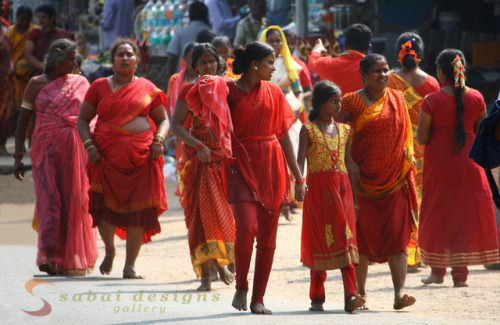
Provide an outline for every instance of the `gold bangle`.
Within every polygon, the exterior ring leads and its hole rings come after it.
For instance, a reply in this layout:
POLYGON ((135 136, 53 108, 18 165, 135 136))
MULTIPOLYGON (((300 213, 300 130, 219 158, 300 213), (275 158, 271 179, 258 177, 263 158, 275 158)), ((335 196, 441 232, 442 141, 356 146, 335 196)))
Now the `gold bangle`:
POLYGON ((163 144, 164 143, 160 142, 155 141, 155 142, 152 143, 158 145, 164 146, 163 145, 163 144))
POLYGON ((165 141, 165 137, 162 134, 158 133, 155 136, 155 140, 158 140, 158 142, 163 142, 165 141))
POLYGON ((92 148, 96 146, 92 144, 93 145, 88 146, 86 149, 87 152, 92 148))
POLYGON ((83 142, 84 147, 85 147, 87 143, 92 142, 92 139, 87 139, 87 140, 83 142))

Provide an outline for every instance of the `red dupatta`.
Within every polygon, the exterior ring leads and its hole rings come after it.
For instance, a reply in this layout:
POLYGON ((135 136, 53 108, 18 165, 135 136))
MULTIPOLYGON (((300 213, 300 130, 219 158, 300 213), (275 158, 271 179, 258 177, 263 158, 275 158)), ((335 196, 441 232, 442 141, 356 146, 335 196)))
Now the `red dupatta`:
POLYGON ((215 133, 217 139, 220 143, 221 149, 225 156, 229 158, 232 154, 231 143, 231 135, 233 127, 230 113, 226 98, 229 90, 223 77, 206 75, 201 77, 197 83, 191 88, 186 96, 186 101, 193 112, 206 122, 206 126, 215 133))

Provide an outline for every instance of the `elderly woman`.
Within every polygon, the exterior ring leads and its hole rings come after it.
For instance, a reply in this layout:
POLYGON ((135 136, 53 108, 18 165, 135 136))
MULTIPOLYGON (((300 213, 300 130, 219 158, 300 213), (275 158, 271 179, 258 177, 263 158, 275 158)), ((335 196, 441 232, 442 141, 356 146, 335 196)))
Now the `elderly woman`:
POLYGON ((60 39, 53 43, 46 58, 44 74, 31 79, 26 88, 16 131, 14 160, 15 177, 22 181, 24 176, 23 153, 26 131, 32 115, 36 115, 36 123, 33 136, 32 148, 30 152, 36 199, 36 213, 38 221, 38 243, 37 264, 40 270, 52 275, 59 273, 67 275, 84 275, 92 271, 97 257, 96 230, 92 228, 92 219, 88 212, 88 194, 89 185, 86 172, 87 157, 77 131, 77 118, 80 107, 89 85, 85 77, 70 74, 76 64, 76 45, 67 39, 60 39))
POLYGON ((365 88, 344 95, 342 103, 343 117, 338 119, 350 124, 353 134, 351 147, 352 157, 360 172, 360 177, 356 184, 356 190, 359 204, 357 228, 357 239, 360 256, 356 274, 360 296, 366 297, 366 282, 369 262, 388 262, 393 282, 395 296, 393 309, 401 309, 414 304, 415 298, 402 293, 405 283, 407 267, 407 248, 411 233, 416 231, 416 221, 417 205, 413 165, 413 150, 411 126, 403 94, 399 91, 387 87, 389 70, 386 58, 378 54, 369 54, 360 61, 360 72, 365 88))
POLYGON ((164 93, 148 80, 136 77, 135 72, 140 59, 140 53, 137 46, 132 40, 118 38, 110 48, 110 56, 113 66, 114 74, 106 78, 100 78, 94 82, 87 93, 78 118, 78 129, 89 157, 90 201, 90 212, 105 244, 106 255, 100 267, 101 274, 110 274, 115 253, 114 234, 127 241, 125 266, 123 270, 123 278, 143 279, 135 270, 135 262, 142 244, 150 241, 152 236, 161 231, 157 217, 167 209, 167 200, 163 172, 163 144, 169 125, 166 109, 167 103, 164 93), (89 124, 97 114, 95 133, 91 134, 89 124))

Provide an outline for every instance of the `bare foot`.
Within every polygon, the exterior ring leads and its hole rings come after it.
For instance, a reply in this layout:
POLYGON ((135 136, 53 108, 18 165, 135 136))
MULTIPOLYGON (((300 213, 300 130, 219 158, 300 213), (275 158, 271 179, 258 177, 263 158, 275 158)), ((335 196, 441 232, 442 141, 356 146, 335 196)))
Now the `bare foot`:
POLYGON ((145 277, 141 275, 136 272, 134 266, 130 265, 126 265, 124 268, 123 273, 123 278, 126 279, 145 279, 145 277))
POLYGON ((309 311, 324 311, 323 304, 323 302, 311 302, 311 308, 310 306, 309 311))
POLYGON ((469 285, 467 283, 463 282, 455 282, 454 285, 454 287, 468 287, 469 285))
POLYGON ((228 270, 227 266, 221 267, 217 264, 217 268, 219 273, 219 277, 222 282, 227 285, 230 285, 234 280, 234 275, 228 270))
POLYGON ((217 261, 215 260, 211 260, 210 263, 210 275, 212 282, 215 282, 219 280, 218 271, 215 264, 217 264, 217 261))
POLYGON ((359 309, 365 306, 366 300, 358 294, 359 295, 354 295, 348 298, 346 302, 345 301, 345 306, 344 310, 347 312, 348 312, 352 313, 354 310, 359 309))
POLYGON ((397 310, 400 310, 406 307, 413 305, 416 301, 417 300, 413 297, 406 294, 405 293, 402 297, 401 294, 397 294, 394 303, 393 308, 397 310))
POLYGON ((429 277, 426 278, 421 280, 421 282, 427 285, 430 284, 442 284, 444 281, 444 277, 436 276, 438 275, 434 275, 430 274, 429 277))
POLYGON ((99 268, 100 272, 104 275, 104 274, 109 275, 112 270, 113 264, 114 259, 116 255, 116 253, 111 253, 113 254, 106 254, 99 268))
POLYGON ((201 285, 196 289, 199 291, 209 291, 212 289, 211 286, 212 278, 210 277, 202 277, 201 280, 201 285))
POLYGON ((281 213, 284 215, 285 219, 291 222, 293 219, 293 218, 290 214, 290 209, 289 205, 282 205, 282 208, 281 213))
POLYGON ((255 302, 250 304, 250 308, 252 313, 257 314, 272 314, 272 311, 266 308, 263 304, 258 302, 255 302))
POLYGON ((237 290, 236 291, 233 298, 232 305, 234 308, 240 311, 246 311, 247 309, 247 291, 237 290))
POLYGON ((235 263, 232 263, 228 265, 228 270, 234 275, 236 274, 235 265, 235 263))

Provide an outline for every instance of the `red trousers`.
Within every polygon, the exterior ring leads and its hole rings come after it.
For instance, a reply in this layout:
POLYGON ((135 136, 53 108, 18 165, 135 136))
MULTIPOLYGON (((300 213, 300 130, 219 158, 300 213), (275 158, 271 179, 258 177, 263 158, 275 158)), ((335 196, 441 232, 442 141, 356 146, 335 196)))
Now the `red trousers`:
MULTIPOLYGON (((452 267, 451 276, 452 274, 453 281, 454 283, 461 282, 462 282, 466 283, 469 272, 467 267, 452 267)), ((431 267, 431 274, 436 276, 443 277, 446 275, 446 268, 441 268, 431 267)))
POLYGON ((248 282, 247 278, 249 270, 253 249, 254 238, 256 238, 256 256, 253 289, 251 303, 259 302, 263 304, 263 300, 273 262, 275 247, 276 249, 276 238, 278 222, 280 214, 280 210, 274 211, 270 211, 265 208, 258 202, 236 202, 231 205, 235 220, 236 234, 234 247, 235 251, 236 285, 236 290, 248 291, 248 282))
MULTIPOLYGON (((324 282, 326 281, 327 271, 318 271, 310 270, 310 275, 311 279, 310 284, 310 296, 311 302, 316 303, 325 303, 325 295, 324 282)), ((356 286, 355 268, 352 264, 341 269, 342 276, 344 288, 344 301, 347 301, 347 299, 358 294, 357 285, 356 286)))

